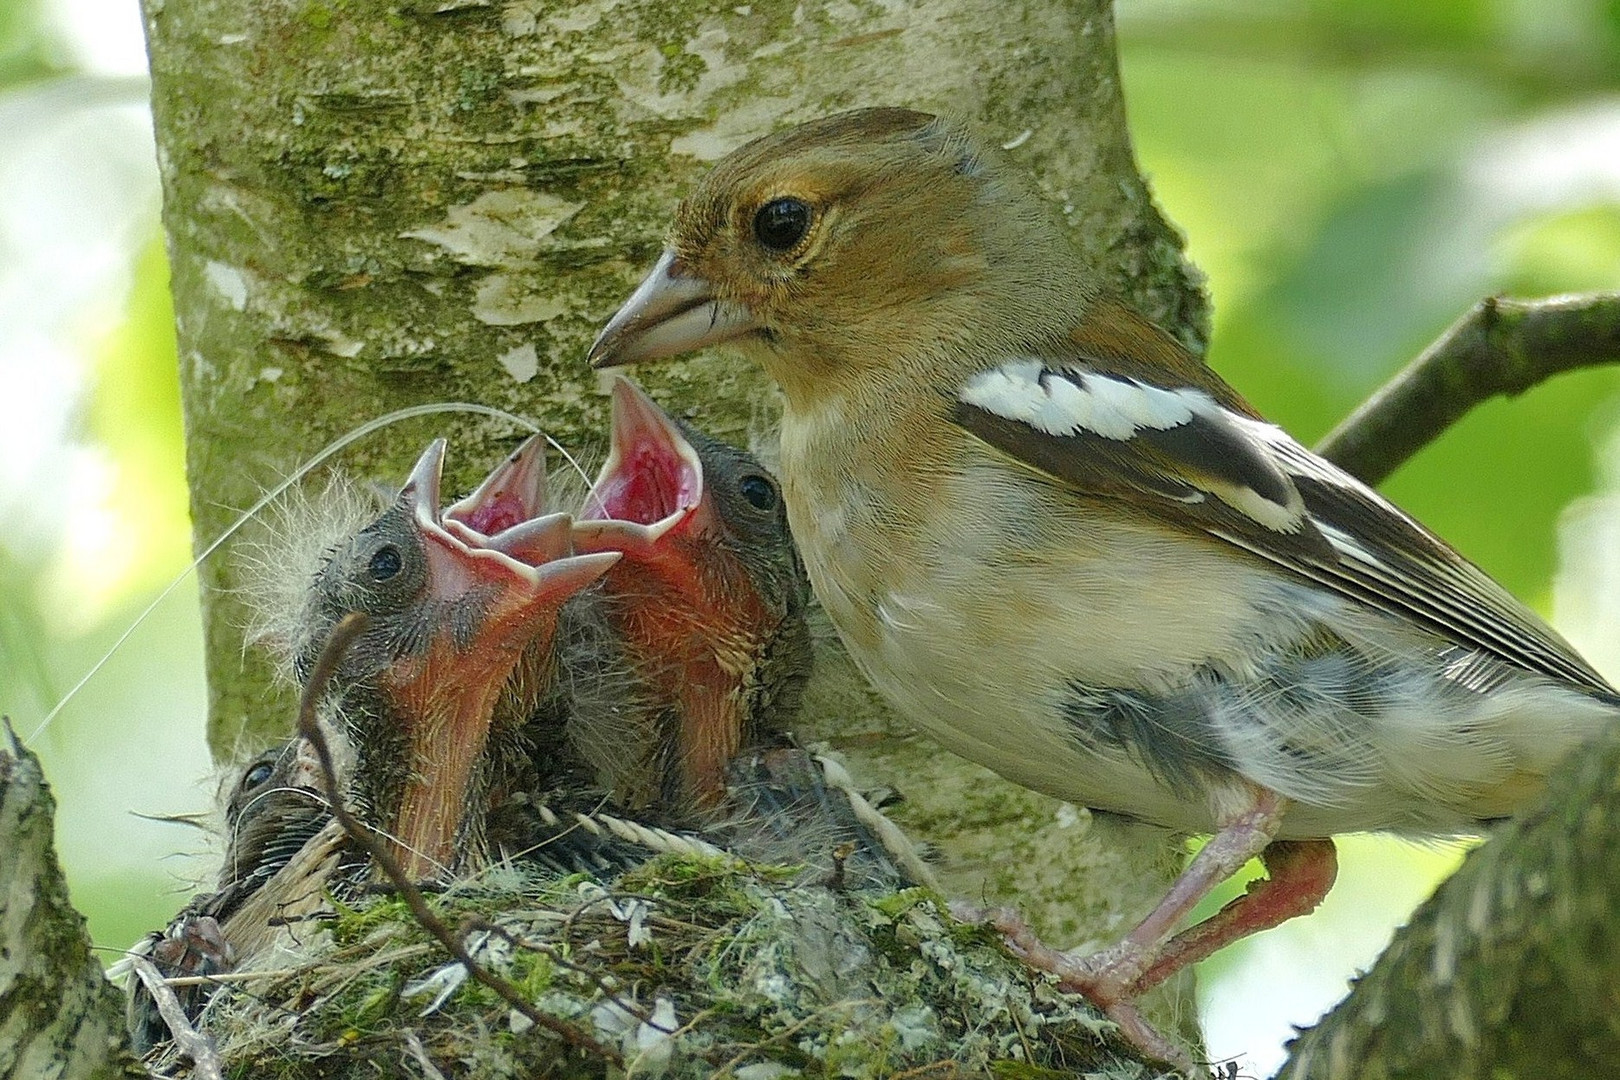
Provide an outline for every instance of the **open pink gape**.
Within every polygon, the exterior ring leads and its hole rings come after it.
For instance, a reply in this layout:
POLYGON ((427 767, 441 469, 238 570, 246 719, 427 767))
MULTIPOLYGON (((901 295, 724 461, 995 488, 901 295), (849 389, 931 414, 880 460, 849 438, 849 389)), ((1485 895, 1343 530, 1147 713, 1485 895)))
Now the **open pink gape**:
POLYGON ((699 527, 699 510, 705 503, 703 466, 695 450, 672 421, 652 400, 627 380, 615 383, 610 454, 583 504, 575 530, 575 545, 581 551, 616 550, 649 554, 671 533, 689 533, 699 527))

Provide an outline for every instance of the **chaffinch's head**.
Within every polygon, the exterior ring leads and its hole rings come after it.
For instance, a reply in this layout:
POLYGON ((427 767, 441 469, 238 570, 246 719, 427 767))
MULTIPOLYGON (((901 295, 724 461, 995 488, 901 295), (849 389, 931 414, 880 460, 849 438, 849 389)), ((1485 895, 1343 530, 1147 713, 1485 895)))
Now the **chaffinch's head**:
POLYGON ((1054 226, 1050 210, 956 123, 905 109, 881 108, 844 113, 753 141, 725 158, 679 207, 665 253, 639 289, 605 328, 590 352, 594 365, 611 366, 676 354, 719 342, 734 342, 761 362, 791 398, 820 380, 862 374, 855 367, 893 363, 896 357, 936 353, 963 339, 1025 349, 1062 334, 1076 310, 1076 258, 1054 226))

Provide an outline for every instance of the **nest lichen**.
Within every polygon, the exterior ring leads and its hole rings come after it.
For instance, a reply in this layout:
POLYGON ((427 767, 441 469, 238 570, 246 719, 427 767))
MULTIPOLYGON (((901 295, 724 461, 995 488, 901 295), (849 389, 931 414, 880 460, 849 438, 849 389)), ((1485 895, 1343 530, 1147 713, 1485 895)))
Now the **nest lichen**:
MULTIPOLYGON (((475 958, 567 1030, 608 1050, 595 1052, 539 1027, 449 958, 396 898, 381 894, 353 906, 333 905, 329 919, 286 929, 297 944, 264 970, 239 975, 212 998, 198 1025, 215 1040, 228 1077, 712 1077, 766 1080, 782 1077, 1145 1077, 1134 1055, 1115 1056, 1111 1023, 1009 957, 991 932, 952 920, 937 894, 919 888, 873 893, 826 881, 806 884, 797 868, 751 866, 732 859, 665 855, 603 883, 585 875, 543 877, 523 868, 501 867, 433 898, 442 919, 460 928, 475 958)), ((186 1076, 189 1066, 171 1051, 153 1064, 167 1075, 186 1076)))

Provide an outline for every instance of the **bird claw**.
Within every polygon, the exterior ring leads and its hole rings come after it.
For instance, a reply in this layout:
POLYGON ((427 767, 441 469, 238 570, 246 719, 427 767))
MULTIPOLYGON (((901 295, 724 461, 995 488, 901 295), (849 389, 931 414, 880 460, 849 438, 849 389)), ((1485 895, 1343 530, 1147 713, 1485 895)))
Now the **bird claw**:
POLYGON ((151 959, 166 976, 207 976, 230 971, 235 963, 235 952, 216 919, 212 916, 188 914, 171 926, 162 939, 151 949, 151 959))
POLYGON ((1189 1053, 1160 1033, 1145 1019, 1135 1003, 1138 982, 1149 967, 1152 956, 1140 946, 1128 941, 1081 957, 1052 948, 1043 942, 1020 913, 1009 907, 983 909, 958 900, 950 903, 951 914, 961 922, 988 926, 1000 933, 1009 952, 1032 968, 1055 975, 1061 990, 1082 995, 1116 1023, 1125 1039, 1149 1057, 1167 1062, 1190 1075, 1197 1075, 1197 1064, 1189 1053))

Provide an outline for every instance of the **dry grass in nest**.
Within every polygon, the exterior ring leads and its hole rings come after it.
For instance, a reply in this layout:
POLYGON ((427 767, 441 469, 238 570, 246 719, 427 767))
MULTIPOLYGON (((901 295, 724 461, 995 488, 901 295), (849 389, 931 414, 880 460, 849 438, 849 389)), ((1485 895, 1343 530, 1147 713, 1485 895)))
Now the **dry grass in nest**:
MULTIPOLYGON (((197 1026, 216 1041, 227 1077, 282 1078, 726 1077, 761 1080, 783 1077, 1143 1077, 1134 1056, 1114 1057, 1111 1023, 1008 956, 992 933, 952 920, 938 896, 920 888, 882 894, 804 882, 798 868, 749 866, 734 860, 665 855, 603 883, 583 875, 561 878, 504 866, 433 898, 439 916, 459 929, 475 958, 597 1053, 542 1029, 448 958, 396 897, 378 896, 353 907, 335 906, 329 919, 286 930, 301 942, 267 971, 240 974, 214 996, 197 1026)), ((151 1063, 166 1076, 187 1076, 189 1067, 173 1052, 151 1063)))

